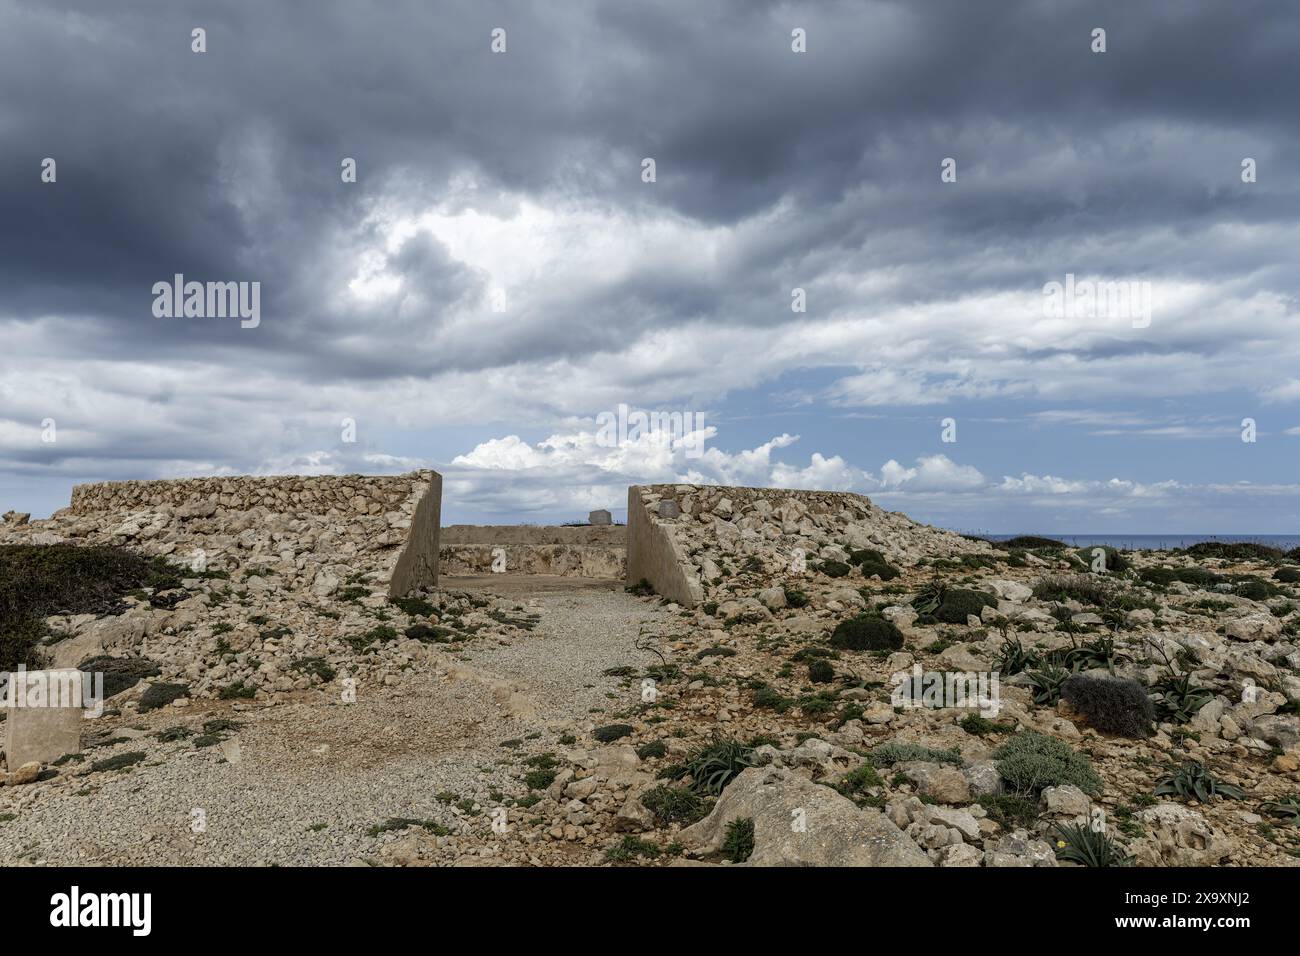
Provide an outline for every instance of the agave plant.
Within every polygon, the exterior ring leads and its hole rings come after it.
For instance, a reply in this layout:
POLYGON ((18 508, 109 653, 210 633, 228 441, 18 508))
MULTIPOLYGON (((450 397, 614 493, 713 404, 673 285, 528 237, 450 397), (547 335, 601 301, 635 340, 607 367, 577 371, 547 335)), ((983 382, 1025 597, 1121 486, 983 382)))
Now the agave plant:
POLYGON ((912 603, 913 609, 921 616, 932 614, 943 602, 946 589, 937 576, 921 587, 912 603))
POLYGON ((1176 795, 1184 799, 1195 799, 1201 803, 1208 803, 1217 798, 1244 799, 1245 793, 1241 788, 1218 779, 1199 761, 1189 760, 1170 776, 1160 781, 1154 791, 1155 796, 1176 795))
POLYGON ((1283 801, 1265 804, 1262 809, 1270 815, 1284 819, 1289 825, 1300 825, 1300 796, 1292 796, 1283 801))
POLYGON ((1123 867, 1133 864, 1133 857, 1125 853, 1118 843, 1102 831, 1080 824, 1064 824, 1057 827, 1054 835, 1056 839, 1055 851, 1057 859, 1092 867, 1123 867))
POLYGON ((1069 671, 1051 664, 1047 664, 1037 671, 1029 672, 1027 676, 1033 689, 1033 699, 1035 704, 1046 706, 1055 705, 1061 698, 1061 686, 1071 675, 1069 671))
POLYGON ((1175 675, 1171 673, 1157 681, 1153 686, 1155 693, 1153 700, 1158 720, 1182 724, 1188 722, 1195 716, 1196 712, 1213 698, 1213 694, 1205 689, 1192 685, 1190 674, 1175 675))
POLYGON ((678 780, 689 775, 692 781, 691 786, 696 793, 718 796, 731 780, 753 764, 753 749, 739 741, 715 739, 711 744, 694 752, 682 763, 667 769, 661 774, 678 780))
POLYGON ((1116 650, 1115 637, 1107 635, 1099 637, 1082 645, 1076 644, 1060 655, 1060 664, 1070 670, 1075 672, 1103 666, 1113 675, 1116 664, 1131 660, 1130 656, 1116 650))
POLYGON ((1041 660, 1033 652, 1025 649, 1018 637, 1014 638, 1004 636, 1003 642, 1000 648, 1000 659, 998 665, 998 669, 1001 673, 1009 675, 1016 674, 1030 668, 1039 666, 1041 660))

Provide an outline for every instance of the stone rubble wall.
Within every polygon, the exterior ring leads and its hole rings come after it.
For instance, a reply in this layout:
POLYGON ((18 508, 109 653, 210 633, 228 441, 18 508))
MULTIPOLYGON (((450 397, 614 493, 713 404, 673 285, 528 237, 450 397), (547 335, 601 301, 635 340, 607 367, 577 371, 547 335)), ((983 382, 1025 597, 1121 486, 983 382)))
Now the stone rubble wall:
POLYGON ((441 542, 444 547, 451 545, 560 545, 620 548, 626 548, 627 528, 620 525, 595 526, 591 525, 568 526, 514 525, 452 525, 441 528, 441 542))
POLYGON ((338 574, 346 572, 347 557, 365 551, 382 552, 391 596, 397 597, 437 587, 441 493, 441 476, 430 469, 398 475, 235 476, 108 482, 75 486, 70 507, 55 513, 30 540, 35 544, 54 543, 69 534, 107 535, 114 543, 143 545, 155 554, 186 554, 200 548, 222 567, 231 560, 262 565, 272 564, 271 545, 286 575, 305 574, 324 595, 337 586, 338 574), (314 573, 330 561, 340 565, 340 572, 314 573), (333 542, 318 554, 321 543, 333 542), (285 555, 294 555, 289 568, 285 555))
POLYGON ((888 558, 910 566, 921 557, 945 557, 991 550, 987 543, 969 540, 956 533, 916 523, 901 513, 884 511, 863 495, 848 492, 681 484, 657 484, 629 488, 628 583, 647 580, 657 592, 690 608, 702 602, 710 581, 719 578, 725 554, 754 556, 770 568, 788 565, 796 548, 810 556, 827 556, 843 547, 879 550, 888 558), (660 511, 663 502, 671 502, 679 513, 670 517, 660 511))
POLYGON ((78 485, 73 489, 70 511, 77 515, 99 512, 126 512, 170 506, 174 508, 210 501, 223 511, 246 511, 261 507, 273 512, 326 515, 366 514, 375 515, 412 510, 423 488, 417 492, 415 485, 427 486, 434 471, 418 471, 402 475, 366 476, 236 476, 120 481, 78 485))
POLYGON ((443 575, 472 575, 492 573, 497 548, 504 552, 505 573, 622 580, 626 571, 626 528, 622 526, 546 526, 524 525, 488 526, 457 525, 443 528, 441 533, 440 570, 443 575))

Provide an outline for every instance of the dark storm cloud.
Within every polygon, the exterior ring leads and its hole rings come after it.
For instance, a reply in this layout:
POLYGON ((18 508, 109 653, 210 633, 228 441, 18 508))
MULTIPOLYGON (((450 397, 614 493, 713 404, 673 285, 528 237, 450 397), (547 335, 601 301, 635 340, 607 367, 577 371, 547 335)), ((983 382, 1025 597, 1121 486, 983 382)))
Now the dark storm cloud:
MULTIPOLYGON (((797 7, 736 1, 722 4, 262 3, 8 3, 0 39, 0 289, 0 315, 84 317, 84 336, 68 348, 101 357, 145 351, 161 359, 213 347, 259 351, 259 362, 364 378, 571 353, 591 343, 580 335, 519 334, 507 347, 482 346, 436 357, 347 341, 351 317, 334 312, 336 237, 363 235, 367 202, 394 194, 414 208, 437 199, 453 176, 469 172, 492 190, 597 202, 634 212, 651 203, 705 224, 733 225, 785 201, 795 206, 801 233, 767 243, 709 287, 696 276, 639 276, 601 290, 589 302, 557 301, 553 327, 588 331, 598 343, 710 314, 757 321, 800 264, 829 271, 869 254, 873 264, 926 267, 929 296, 973 283, 988 288, 1041 285, 1041 269, 1028 252, 1080 234, 1106 234, 1122 212, 1126 230, 1197 221, 1295 222, 1298 193, 1274 177, 1297 141, 1289 99, 1300 84, 1300 20, 1287 3, 1076 4, 830 3, 797 7), (149 314, 151 284, 178 272, 200 280, 261 279, 270 322, 257 338, 211 323, 159 322, 149 314), (1241 155, 1266 157, 1267 197, 1232 189, 1241 155), (964 190, 935 201, 938 159, 958 156, 964 190), (642 155, 658 159, 660 181, 649 191, 637 177, 642 155), (47 154, 60 162, 56 188, 37 181, 38 163, 47 154), (360 163, 360 183, 342 187, 337 163, 345 155, 360 163), (509 30, 509 54, 491 56, 487 36, 495 25, 509 30), (1067 181, 1041 167, 1062 149, 1071 151, 1067 181), (1197 138, 1197 153, 1159 136, 1177 125, 1197 138), (789 55, 791 27, 808 29, 809 55, 789 55), (1089 54, 1088 30, 1107 27, 1110 52, 1089 54), (971 254, 1004 248, 1008 263, 991 269, 971 254), (209 53, 190 53, 189 30, 207 28, 209 53)), ((402 250, 388 265, 408 279, 418 300, 365 319, 399 337, 414 323, 436 330, 442 310, 483 299, 485 280, 458 267, 431 241, 402 250)), ((1114 245, 1088 263, 1099 270, 1133 259, 1114 245)), ((1234 267, 1211 249, 1194 265, 1213 272, 1234 267)), ((1140 269, 1171 267, 1154 248, 1140 269)))

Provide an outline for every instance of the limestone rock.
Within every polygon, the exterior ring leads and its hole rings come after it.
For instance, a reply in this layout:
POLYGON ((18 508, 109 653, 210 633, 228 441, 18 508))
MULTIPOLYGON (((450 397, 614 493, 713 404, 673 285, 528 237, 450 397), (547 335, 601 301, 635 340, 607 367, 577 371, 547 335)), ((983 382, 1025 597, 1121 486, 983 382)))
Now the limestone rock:
POLYGON ((740 818, 754 819, 755 848, 746 865, 759 866, 929 866, 934 865, 918 845, 880 812, 872 808, 860 808, 830 788, 815 784, 793 771, 776 767, 748 768, 727 786, 707 818, 680 832, 682 841, 701 845, 715 851, 721 848, 728 822, 740 818), (798 818, 806 824, 800 829, 791 825, 798 818))

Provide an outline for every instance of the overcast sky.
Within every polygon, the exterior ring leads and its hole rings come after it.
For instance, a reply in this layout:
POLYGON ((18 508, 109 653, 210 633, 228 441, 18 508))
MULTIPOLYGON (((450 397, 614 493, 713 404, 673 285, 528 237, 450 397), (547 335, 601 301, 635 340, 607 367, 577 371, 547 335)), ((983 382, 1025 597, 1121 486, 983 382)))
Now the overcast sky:
POLYGON ((0 507, 49 514, 80 481, 232 473, 443 472, 445 521, 549 521, 625 504, 628 483, 681 480, 859 490, 892 509, 955 528, 987 531, 1256 533, 1300 531, 1300 196, 1299 9, 1292 0, 1215 2, 570 2, 70 2, 0 2, 0 507), (194 281, 260 282, 260 320, 155 317, 153 285, 179 273, 194 281), (596 425, 619 405, 700 415, 702 446, 654 435, 610 446, 596 425), (1130 284, 1134 299, 1049 313, 1043 288, 1067 277, 1130 284), (342 181, 343 159, 356 160, 356 183, 342 181), (206 30, 206 52, 193 52, 193 29, 206 30))

